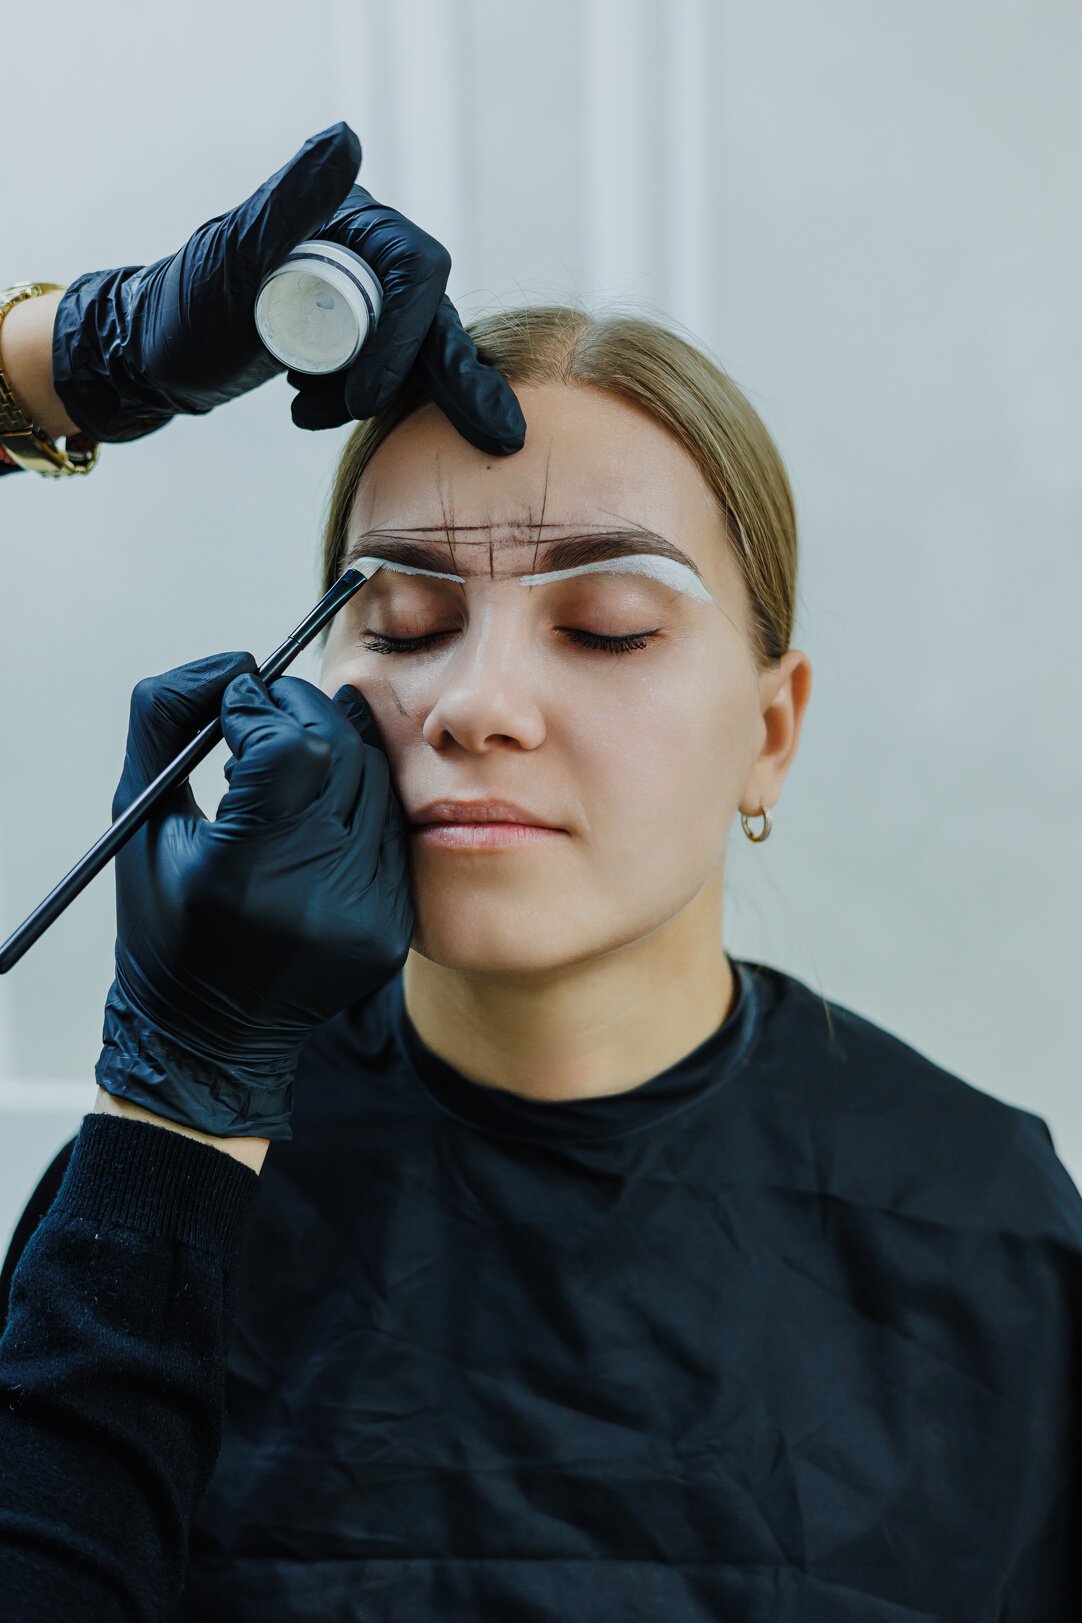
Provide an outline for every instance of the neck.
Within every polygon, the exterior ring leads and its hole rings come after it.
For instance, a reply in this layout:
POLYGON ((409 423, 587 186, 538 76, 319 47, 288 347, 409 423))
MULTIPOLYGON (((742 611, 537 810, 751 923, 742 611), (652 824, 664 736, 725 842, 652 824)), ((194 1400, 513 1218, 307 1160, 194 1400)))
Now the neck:
POLYGON ((540 1100, 565 1101, 627 1091, 658 1075, 705 1041, 727 1018, 735 998, 735 979, 722 943, 721 916, 721 871, 679 914, 645 938, 583 963, 537 973, 512 976, 455 970, 411 951, 403 970, 404 1007, 423 1042, 449 1064, 474 1081, 540 1100))

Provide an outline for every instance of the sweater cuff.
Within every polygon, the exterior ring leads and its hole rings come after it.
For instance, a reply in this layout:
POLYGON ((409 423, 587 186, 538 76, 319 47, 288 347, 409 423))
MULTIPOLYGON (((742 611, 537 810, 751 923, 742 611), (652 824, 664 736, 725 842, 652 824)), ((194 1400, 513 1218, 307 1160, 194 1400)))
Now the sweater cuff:
POLYGON ((101 1112, 85 1115, 60 1188, 49 1215, 108 1224, 216 1252, 235 1248, 261 1181, 257 1173, 216 1148, 167 1129, 101 1112))

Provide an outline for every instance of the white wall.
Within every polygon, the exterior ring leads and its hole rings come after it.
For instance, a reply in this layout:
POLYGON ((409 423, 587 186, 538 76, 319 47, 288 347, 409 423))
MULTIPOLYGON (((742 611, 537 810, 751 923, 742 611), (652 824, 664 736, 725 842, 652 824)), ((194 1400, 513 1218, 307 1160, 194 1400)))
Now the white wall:
MULTIPOLYGON (((5 114, 29 158, 1 168, 2 279, 70 279, 85 269, 156 259, 247 194, 316 131, 345 116, 364 143, 363 183, 444 240, 455 258, 449 291, 466 318, 493 304, 574 296, 664 314, 690 328, 737 378, 775 435, 794 481, 804 551, 796 642, 813 657, 814 693, 800 751, 765 847, 733 838, 727 928, 730 951, 775 962, 875 1020, 976 1085, 1044 1115, 1076 1180, 1082 1181, 1082 1114, 1070 1028, 1079 963, 1078 676, 1073 644, 1082 571, 1082 334, 1077 176, 1082 9, 1073 3, 868 4, 866 0, 384 0, 308 0, 303 27, 279 29, 253 0, 194 1, 181 14, 115 1, 92 21, 74 4, 4 18, 5 114)), ((345 429, 305 436, 292 428, 282 380, 214 414, 105 453, 91 479, 54 484, 18 475, 0 490, 0 936, 12 929, 103 830, 122 757, 130 689, 141 676, 216 650, 246 647, 261 659, 316 599, 319 522, 345 429)), ((0 984, 0 1159, 0 1242, 45 1162, 89 1106, 113 945, 112 877, 107 871, 0 984)), ((194 777, 206 805, 218 795, 224 745, 194 777)))

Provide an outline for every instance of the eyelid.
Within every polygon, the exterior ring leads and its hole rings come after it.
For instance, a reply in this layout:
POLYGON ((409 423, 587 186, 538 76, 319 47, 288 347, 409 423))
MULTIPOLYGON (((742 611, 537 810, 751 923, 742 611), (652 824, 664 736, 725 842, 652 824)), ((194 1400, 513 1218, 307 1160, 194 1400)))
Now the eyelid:
MULTIPOLYGON (((659 627, 625 633, 602 633, 586 628, 557 627, 575 645, 612 653, 640 649, 650 640, 660 635, 663 629, 659 627)), ((446 631, 440 631, 409 636, 398 636, 367 629, 358 635, 358 642, 368 638, 371 643, 385 643, 386 647, 369 649, 382 654, 421 654, 453 633, 446 631)))

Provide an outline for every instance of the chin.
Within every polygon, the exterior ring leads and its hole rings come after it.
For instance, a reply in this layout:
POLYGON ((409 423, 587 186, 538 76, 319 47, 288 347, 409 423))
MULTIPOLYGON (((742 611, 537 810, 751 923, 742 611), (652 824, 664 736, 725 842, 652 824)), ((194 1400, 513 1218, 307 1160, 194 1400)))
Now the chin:
POLYGON ((531 976, 554 972, 597 957, 608 950, 608 944, 575 929, 573 921, 562 914, 558 905, 532 908, 505 903, 478 904, 476 897, 473 905, 426 907, 418 900, 411 950, 435 964, 467 974, 495 976, 531 976))
POLYGON ((497 923, 485 930, 469 929, 459 920, 425 927, 418 922, 411 945, 411 951, 445 968, 468 974, 495 976, 528 976, 560 968, 573 958, 561 945, 538 940, 536 930, 524 937, 522 931, 512 932, 497 923))

